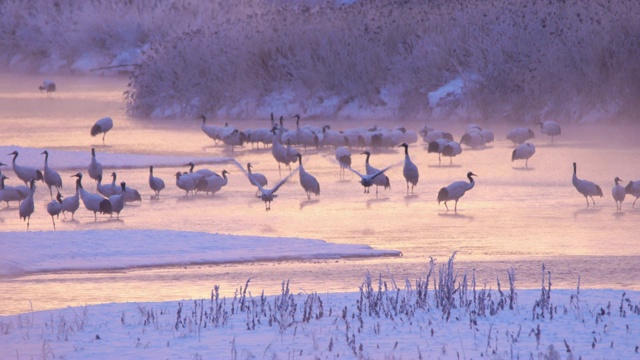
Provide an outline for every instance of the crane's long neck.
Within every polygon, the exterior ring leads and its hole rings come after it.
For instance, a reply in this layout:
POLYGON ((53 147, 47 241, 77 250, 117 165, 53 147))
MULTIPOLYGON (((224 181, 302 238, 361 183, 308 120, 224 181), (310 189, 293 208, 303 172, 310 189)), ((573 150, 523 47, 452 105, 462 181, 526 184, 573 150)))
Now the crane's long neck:
POLYGON ((366 161, 365 161, 368 166, 369 164, 370 153, 366 153, 366 161))
POLYGON ((48 152, 45 152, 45 163, 44 161, 45 168, 48 167, 48 152))
POLYGON ((405 157, 408 157, 409 153, 408 155, 408 146, 404 146, 405 152, 405 157))
POLYGON ((470 173, 469 175, 467 175, 468 178, 470 182, 468 186, 468 190, 472 189, 475 185, 475 181, 470 173))
POLYGON ((15 153, 12 161, 12 164, 15 168, 16 164, 16 158, 18 157, 18 153, 15 153))

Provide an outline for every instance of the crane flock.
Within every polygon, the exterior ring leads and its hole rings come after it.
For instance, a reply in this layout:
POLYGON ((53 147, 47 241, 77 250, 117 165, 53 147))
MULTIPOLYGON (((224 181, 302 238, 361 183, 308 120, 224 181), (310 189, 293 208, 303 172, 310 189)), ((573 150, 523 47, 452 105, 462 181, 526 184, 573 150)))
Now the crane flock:
MULTIPOLYGON (((340 179, 345 180, 345 169, 357 175, 365 193, 369 193, 370 187, 376 185, 376 197, 379 187, 389 190, 392 182, 386 172, 396 165, 391 163, 379 170, 370 164, 372 153, 383 149, 404 148, 404 158, 402 172, 406 185, 406 196, 412 196, 420 178, 418 166, 410 158, 409 149, 421 136, 428 153, 435 152, 440 156, 455 157, 463 152, 462 145, 472 149, 482 149, 495 140, 493 132, 474 124, 468 125, 459 142, 454 141, 451 133, 425 126, 418 133, 404 128, 388 129, 375 127, 364 129, 331 130, 329 124, 320 128, 309 125, 301 125, 301 116, 294 115, 296 127, 290 130, 284 127, 285 118, 280 116, 278 123, 272 113, 270 127, 242 130, 225 123, 224 127, 207 124, 205 115, 201 116, 203 132, 217 143, 233 147, 249 142, 254 146, 271 146, 271 153, 279 169, 281 179, 268 189, 267 176, 252 171, 252 163, 246 163, 246 167, 234 160, 235 165, 247 178, 250 186, 255 186, 255 196, 265 203, 265 210, 269 211, 279 189, 288 182, 295 173, 299 173, 299 183, 309 201, 312 195, 320 196, 320 182, 302 163, 303 155, 307 148, 319 149, 326 147, 335 147, 335 160, 340 170, 340 179), (365 155, 363 173, 354 168, 355 159, 351 156, 354 148, 362 149, 361 155, 365 155), (282 177, 282 165, 286 166, 289 173, 282 177), (291 169, 292 162, 299 164, 295 169, 291 169), (304 150, 295 148, 301 145, 304 150)), ((45 150, 40 154, 45 156, 43 170, 18 164, 19 151, 11 151, 13 172, 25 185, 7 185, 9 178, 0 172, 0 201, 10 206, 10 202, 18 202, 20 218, 26 221, 28 231, 31 217, 36 210, 34 202, 37 181, 43 181, 49 190, 51 201, 46 205, 55 230, 55 220, 61 212, 65 218, 69 212, 73 221, 81 202, 87 210, 94 213, 94 221, 98 220, 98 213, 118 218, 128 202, 143 200, 140 192, 126 185, 124 181, 118 183, 116 172, 111 172, 112 182, 103 184, 103 165, 98 161, 95 146, 91 151, 90 163, 86 169, 89 178, 96 180, 96 192, 87 191, 82 185, 83 171, 78 172, 71 176, 76 178, 74 192, 63 196, 63 183, 61 175, 49 166, 49 151, 45 150), (52 192, 55 187, 57 196, 52 192)), ((194 196, 198 193, 215 194, 228 184, 230 171, 223 170, 221 174, 202 168, 194 171, 195 163, 189 162, 189 171, 175 171, 175 188, 184 191, 184 197, 194 196)), ((518 127, 508 132, 505 138, 513 142, 514 148, 511 152, 511 160, 525 160, 525 168, 536 151, 535 146, 527 141, 535 137, 533 130, 523 127, 518 127)), ((475 186, 475 174, 469 170, 466 175, 468 181, 455 181, 439 190, 435 199, 449 211, 447 201, 455 201, 454 212, 460 199, 475 186)), ((612 193, 618 211, 622 211, 622 203, 627 194, 635 197, 632 207, 640 196, 640 181, 631 181, 624 187, 620 178, 615 177, 612 193)), ((577 166, 574 161, 572 182, 577 191, 584 196, 588 207, 595 206, 594 196, 604 196, 600 187, 594 183, 577 177, 577 166)), ((154 165, 149 165, 148 185, 153 194, 148 198, 158 200, 165 187, 164 180, 154 175, 154 165)), ((113 126, 113 119, 106 117, 97 121, 91 128, 91 135, 106 134, 113 126)), ((560 125, 553 121, 539 122, 541 133, 551 136, 551 141, 561 134, 560 125)))

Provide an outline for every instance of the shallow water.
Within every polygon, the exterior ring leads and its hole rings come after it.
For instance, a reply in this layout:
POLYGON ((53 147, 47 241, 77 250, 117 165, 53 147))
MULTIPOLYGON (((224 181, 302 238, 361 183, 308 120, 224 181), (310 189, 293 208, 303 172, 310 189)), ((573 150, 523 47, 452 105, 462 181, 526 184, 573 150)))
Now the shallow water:
MULTIPOLYGON (((466 150, 449 165, 447 158, 439 167, 437 155, 428 154, 422 140, 409 148, 412 160, 418 165, 421 178, 413 196, 407 196, 402 171, 403 153, 400 148, 373 154, 370 162, 378 168, 394 164, 388 173, 393 188, 364 195, 355 175, 341 181, 333 150, 306 150, 303 157, 305 169, 317 176, 322 188, 321 196, 307 200, 296 176, 280 190, 268 213, 243 173, 232 164, 198 164, 219 172, 224 168, 231 172, 228 186, 214 196, 187 198, 175 187, 172 174, 186 168, 158 167, 154 172, 168 183, 159 201, 151 201, 147 182, 148 168, 104 169, 118 171, 118 177, 143 194, 143 202, 126 207, 119 221, 103 216, 94 222, 93 215, 81 207, 74 221, 58 221, 58 230, 106 229, 166 229, 252 235, 318 238, 337 243, 365 243, 372 247, 401 250, 404 256, 396 258, 302 261, 158 268, 107 272, 38 274, 0 279, 0 315, 12 313, 94 303, 133 301, 155 301, 207 297, 214 285, 221 284, 223 294, 230 295, 249 278, 254 295, 264 289, 267 294, 279 293, 282 280, 290 280, 292 289, 305 292, 356 291, 367 271, 398 283, 427 276, 430 256, 442 265, 454 251, 460 270, 474 271, 479 283, 496 289, 496 277, 507 287, 507 269, 514 267, 517 287, 539 287, 542 263, 552 272, 553 287, 576 287, 580 276, 580 287, 640 289, 640 243, 637 238, 640 203, 632 210, 629 196, 618 213, 610 193, 615 175, 627 180, 640 180, 639 149, 640 128, 615 125, 563 125, 563 133, 553 144, 533 126, 537 150, 526 169, 521 162, 511 162, 512 143, 503 138, 511 125, 490 123, 484 126, 493 130, 498 140, 485 150, 466 150), (467 170, 478 174, 476 186, 460 200, 457 214, 435 201, 438 189, 454 181, 464 180, 467 170), (578 176, 600 184, 606 197, 596 199, 596 207, 587 208, 584 199, 571 184, 571 162, 578 162, 578 176)), ((60 171, 64 180, 77 171, 86 171, 92 146, 99 153, 173 154, 191 157, 232 156, 241 164, 251 163, 273 183, 281 176, 269 149, 252 149, 250 145, 232 151, 214 143, 200 131, 200 120, 182 122, 126 118, 122 96, 127 78, 56 77, 59 91, 49 96, 36 91, 43 78, 0 74, 0 145, 87 151, 87 161, 70 170, 60 171), (88 132, 95 119, 110 115, 116 122, 103 147, 101 138, 92 138, 88 132)), ((31 220, 31 231, 52 231, 51 219, 44 209, 49 199, 42 184, 36 194, 36 211, 31 220)), ((0 232, 26 230, 26 224, 18 219, 17 205, 8 208, 0 206, 0 232)), ((467 124, 429 124, 453 133, 458 139, 467 124)), ((264 119, 234 124, 242 128, 268 126, 267 113, 264 119)), ((364 169, 364 155, 353 149, 354 169, 364 169)), ((396 122, 417 131, 424 123, 396 122)), ((72 181, 66 181, 63 195, 72 192, 72 181)), ((344 128, 356 125, 332 122, 332 128, 344 128)), ((12 168, 4 166, 1 171, 12 178, 12 168)), ((12 157, 0 154, 0 161, 10 163, 12 157)))

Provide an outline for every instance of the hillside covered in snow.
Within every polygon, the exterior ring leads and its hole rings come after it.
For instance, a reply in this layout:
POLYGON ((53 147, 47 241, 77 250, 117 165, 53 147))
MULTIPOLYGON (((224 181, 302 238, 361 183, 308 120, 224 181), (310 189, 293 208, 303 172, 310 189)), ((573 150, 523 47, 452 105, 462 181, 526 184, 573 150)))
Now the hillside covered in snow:
POLYGON ((529 123, 552 118, 571 122, 634 121, 640 89, 640 2, 625 0, 511 2, 503 0, 441 1, 416 1, 255 0, 202 2, 185 0, 132 2, 128 1, 85 1, 7 0, 0 3, 0 68, 13 72, 40 73, 52 78, 57 74, 126 74, 132 78, 124 97, 130 114, 141 117, 181 117, 204 113, 213 118, 255 118, 273 112, 325 118, 448 119, 474 122, 499 121, 529 123))

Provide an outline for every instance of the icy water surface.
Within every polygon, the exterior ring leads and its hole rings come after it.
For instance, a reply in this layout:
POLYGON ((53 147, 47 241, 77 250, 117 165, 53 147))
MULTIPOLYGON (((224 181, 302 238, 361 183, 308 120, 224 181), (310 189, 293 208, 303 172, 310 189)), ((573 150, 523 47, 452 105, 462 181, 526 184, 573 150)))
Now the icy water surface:
MULTIPOLYGON (((173 174, 187 167, 157 167, 154 172, 168 183, 159 201, 151 201, 147 183, 148 168, 105 169, 105 174, 117 170, 119 178, 143 194, 143 202, 126 207, 118 221, 101 215, 95 223, 92 215, 81 206, 74 221, 58 221, 58 230, 111 229, 165 229, 283 237, 317 238, 336 243, 365 243, 373 247, 400 250, 404 256, 396 258, 280 262, 144 269, 88 273, 51 273, 1 278, 0 314, 29 311, 31 301, 36 310, 113 301, 154 301, 207 297, 213 286, 219 283, 227 296, 250 278, 253 292, 278 293, 282 281, 288 279, 296 292, 356 291, 367 271, 403 285, 405 279, 425 278, 431 256, 441 265, 455 251, 460 269, 474 270, 480 284, 495 288, 497 276, 505 287, 507 268, 516 269, 516 287, 538 287, 543 263, 552 273, 553 287, 575 287, 580 276, 581 287, 640 289, 640 242, 637 237, 640 203, 633 210, 629 196, 618 213, 610 193, 614 177, 640 181, 639 128, 614 125, 563 125, 563 134, 553 143, 534 126, 537 151, 525 169, 522 162, 511 162, 512 144, 504 138, 511 124, 480 124, 493 130, 497 140, 484 150, 466 150, 449 165, 447 158, 440 167, 436 154, 428 154, 421 139, 410 147, 410 154, 420 171, 420 181, 413 195, 407 196, 402 171, 403 151, 399 148, 372 154, 371 164, 380 168, 393 164, 388 173, 393 188, 364 194, 356 176, 348 174, 346 180, 341 180, 333 149, 303 151, 305 169, 317 177, 321 185, 321 196, 307 200, 296 176, 280 190, 270 212, 264 211, 264 203, 254 197, 255 191, 241 171, 232 164, 198 164, 216 171, 229 170, 229 185, 212 197, 184 198, 184 192, 175 187, 173 174), (478 174, 476 186, 460 200, 457 214, 435 201, 439 188, 464 178, 468 170, 478 174), (578 162, 578 176, 599 183, 606 197, 596 199, 596 208, 589 208, 571 183, 573 161, 578 162)), ((86 170, 92 146, 99 153, 179 155, 195 159, 215 156, 235 158, 240 164, 252 163, 255 171, 265 174, 273 185, 279 178, 278 167, 269 149, 252 149, 250 145, 232 152, 202 134, 199 119, 191 122, 127 119, 122 98, 127 78, 56 78, 59 91, 49 97, 36 91, 42 78, 0 74, 0 145, 86 151, 86 161, 60 172, 66 182, 63 195, 74 191, 69 175, 86 170), (101 138, 91 138, 88 130, 95 120, 108 115, 116 122, 103 147, 101 138)), ((36 194, 36 211, 31 220, 31 231, 52 231, 51 219, 44 209, 50 198, 42 184, 36 194)), ((17 205, 8 208, 0 206, 0 232, 26 230, 26 224, 18 219, 17 205)), ((460 137, 466 124, 429 124, 460 137)), ((268 126, 268 113, 263 119, 233 124, 241 128, 268 126)), ((364 154, 353 148, 354 168, 364 172, 364 154)), ((399 125, 417 130, 426 122, 412 123, 398 121, 393 124, 377 123, 378 127, 399 125)), ((352 124, 332 122, 332 128, 371 126, 375 123, 352 124)), ((0 162, 10 164, 11 157, 0 153, 0 162)), ((2 172, 13 178, 11 168, 4 166, 2 172)), ((293 119, 284 125, 295 127, 293 119)))

